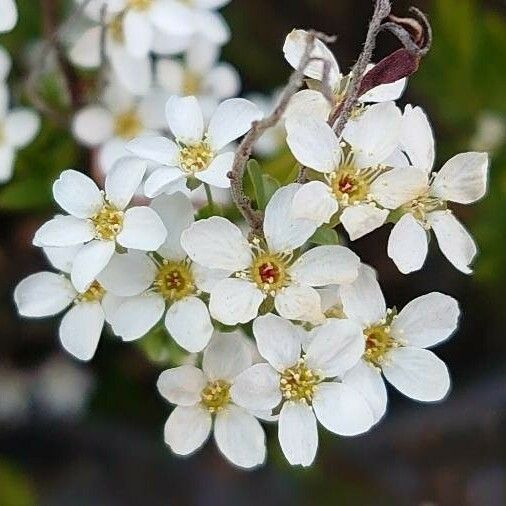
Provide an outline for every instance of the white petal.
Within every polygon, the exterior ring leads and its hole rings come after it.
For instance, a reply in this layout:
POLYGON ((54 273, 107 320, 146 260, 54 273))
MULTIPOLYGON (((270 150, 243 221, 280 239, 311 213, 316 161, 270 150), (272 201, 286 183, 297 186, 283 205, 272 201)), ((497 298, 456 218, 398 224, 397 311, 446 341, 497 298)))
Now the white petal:
POLYGON ((149 198, 153 198, 158 196, 163 193, 172 194, 180 190, 182 184, 186 180, 184 175, 179 168, 162 166, 154 171, 147 179, 144 186, 144 193, 149 198))
POLYGON ((268 361, 276 370, 281 371, 296 364, 300 357, 301 347, 298 331, 296 326, 290 322, 278 316, 271 314, 257 317, 253 323, 253 331, 257 344, 258 350, 262 357, 268 361))
POLYGON ((4 33, 12 30, 16 26, 18 19, 18 13, 15 1, 13 0, 3 0, 0 12, 0 32, 4 33))
POLYGON ((209 436, 212 425, 212 419, 210 413, 200 405, 194 406, 177 406, 170 415, 165 426, 164 433, 164 438, 166 443, 174 453, 181 455, 188 455, 199 449, 205 443, 209 436))
POLYGON ((288 401, 284 403, 280 413, 279 421, 278 434, 281 448, 288 462, 293 465, 301 465, 305 467, 311 465, 316 455, 318 444, 318 436, 316 419, 311 407, 304 403, 288 401))
MULTIPOLYGON (((312 50, 310 56, 316 60, 310 62, 304 69, 304 74, 311 78, 321 81, 323 77, 324 67, 324 61, 328 62, 329 66, 329 86, 334 87, 340 80, 341 76, 338 64, 334 56, 324 43, 316 39, 312 50)), ((304 30, 297 29, 292 31, 286 38, 283 48, 284 55, 289 64, 295 69, 298 69, 302 58, 306 50, 309 34, 304 30)))
POLYGON ((373 413, 366 400, 359 392, 347 384, 330 382, 321 384, 317 388, 313 400, 313 407, 317 418, 324 427, 333 433, 345 436, 354 436, 368 431, 374 423, 373 413))
POLYGON ((207 138, 213 151, 218 151, 233 141, 245 134, 251 127, 253 121, 257 121, 261 119, 263 114, 257 106, 248 100, 241 98, 235 98, 226 100, 219 105, 211 118, 207 132, 207 138))
POLYGON ((343 383, 352 387, 363 395, 372 411, 374 420, 375 424, 382 418, 386 411, 387 403, 387 391, 379 369, 367 363, 361 359, 352 369, 347 372, 343 378, 343 383))
POLYGON ((104 312, 106 322, 113 324, 112 323, 115 316, 116 312, 122 303, 124 302, 125 298, 116 296, 110 292, 106 292, 103 297, 101 303, 102 308, 104 312))
POLYGON ((192 10, 187 7, 183 2, 170 1, 158 2, 151 3, 149 11, 149 16, 152 23, 161 31, 166 34, 176 36, 187 36, 192 34, 195 28, 192 16, 192 10))
POLYGON ((33 245, 42 247, 45 246, 64 247, 82 244, 94 238, 95 232, 94 226, 90 221, 77 218, 73 216, 63 216, 59 215, 43 224, 36 232, 33 241, 33 245))
POLYGON ((108 47, 110 48, 109 53, 111 65, 122 86, 135 95, 145 95, 149 88, 151 81, 151 65, 148 57, 138 58, 134 57, 127 52, 125 46, 112 43, 108 47))
POLYGON ((221 379, 231 382, 234 382, 236 376, 252 365, 252 359, 250 351, 245 341, 238 338, 237 333, 220 333, 216 332, 208 346, 204 352, 202 364, 202 368, 207 378, 211 381, 221 379))
POLYGON ((359 99, 362 102, 380 102, 395 101, 401 97, 406 87, 407 79, 403 78, 391 83, 385 84, 377 86, 373 88, 361 96, 359 99))
POLYGON ((98 280, 105 289, 119 296, 125 297, 138 295, 148 289, 152 284, 155 278, 156 272, 156 267, 153 261, 143 253, 133 251, 123 254, 114 253, 106 268, 98 275, 98 280))
POLYGON ((299 320, 314 323, 320 322, 323 318, 323 314, 321 308, 321 301, 318 292, 312 287, 296 285, 290 285, 279 292, 275 297, 275 307, 278 313, 283 317, 292 320, 299 320))
POLYGON ((346 207, 341 215, 340 220, 352 241, 362 237, 382 226, 385 222, 389 213, 387 210, 378 208, 374 205, 368 204, 360 204, 346 207))
POLYGON ((66 170, 61 173, 59 178, 53 183, 53 194, 56 201, 62 208, 70 214, 79 218, 89 218, 99 211, 103 204, 103 198, 96 184, 87 176, 75 170, 66 170))
POLYGON ((227 271, 215 269, 209 269, 200 265, 196 263, 191 263, 191 270, 196 287, 203 292, 210 293, 217 283, 229 277, 231 273, 227 271))
POLYGON ((0 149, 0 183, 4 183, 9 181, 12 178, 14 167, 15 150, 8 146, 2 146, 0 149))
POLYGON ((232 168, 235 155, 233 152, 228 152, 219 155, 211 162, 207 169, 204 170, 195 174, 197 179, 203 182, 219 188, 229 188, 231 184, 228 176, 227 175, 232 168))
POLYGON ((471 274, 473 270, 469 267, 477 253, 477 248, 473 239, 469 233, 451 212, 447 211, 437 211, 429 214, 428 221, 436 236, 440 249, 446 257, 457 269, 466 274, 471 274))
POLYGON ((164 195, 157 196, 151 203, 150 207, 155 210, 160 217, 167 231, 167 237, 165 241, 158 251, 164 258, 175 260, 182 260, 187 256, 182 247, 180 241, 182 232, 191 226, 194 221, 194 210, 190 199, 180 191, 170 196, 164 195))
POLYGON ((94 356, 100 337, 102 331, 105 318, 102 308, 99 302, 83 302, 77 304, 68 311, 63 318, 60 325, 59 332, 60 341, 65 349, 79 360, 88 361, 94 356))
POLYGON ((159 59, 156 63, 156 74, 158 83, 165 90, 172 95, 183 95, 183 85, 185 74, 185 70, 182 63, 180 61, 164 59, 159 59))
POLYGON ((432 292, 413 300, 405 306, 391 325, 392 336, 408 345, 423 348, 430 347, 447 339, 456 330, 460 313, 457 301, 448 295, 436 292, 432 292))
POLYGON ((244 269, 250 265, 252 258, 250 246, 238 227, 225 218, 215 216, 195 223, 181 234, 181 244, 191 259, 200 264, 209 268, 236 271, 244 269))
POLYGON ((217 414, 214 429, 214 436, 219 449, 227 459, 236 465, 245 468, 253 468, 263 463, 266 457, 265 434, 260 424, 255 417, 248 413, 240 407, 229 404, 226 409, 217 414))
POLYGON ((200 401, 202 391, 206 385, 206 380, 201 370, 192 365, 184 365, 163 371, 160 375, 157 382, 157 387, 159 391, 170 403, 178 405, 189 406, 193 405, 200 401))
POLYGON ((384 297, 374 271, 362 265, 359 270, 359 275, 355 281, 350 285, 340 287, 341 301, 343 305, 343 310, 347 317, 360 323, 364 327, 374 324, 384 318, 386 314, 386 305, 384 297))
POLYGON ((203 117, 201 109, 197 100, 195 97, 185 97, 171 96, 166 105, 166 115, 169 126, 176 139, 184 144, 190 145, 201 141, 203 136, 204 130, 203 117))
POLYGON ((240 93, 241 85, 241 80, 238 71, 231 65, 227 63, 219 63, 210 70, 205 77, 202 85, 205 90, 208 90, 210 95, 218 98, 218 99, 234 97, 240 93))
POLYGON ((409 347, 400 347, 391 351, 388 356, 388 360, 382 367, 383 373, 386 379, 396 388, 405 395, 416 400, 430 402, 441 400, 445 397, 450 387, 450 379, 447 367, 436 355, 429 350, 409 347))
POLYGON ((101 170, 102 174, 107 174, 112 168, 115 163, 121 158, 131 156, 131 154, 126 148, 127 142, 125 139, 117 137, 112 137, 101 145, 98 150, 98 164, 101 170))
POLYGON ((399 143, 408 156, 412 165, 420 168, 429 173, 433 167, 435 156, 435 145, 433 132, 428 119, 424 111, 419 107, 414 107, 408 104, 405 108, 402 120, 399 143))
POLYGON ((121 304, 115 313, 111 323, 115 334, 119 336, 125 341, 132 341, 140 338, 147 334, 151 328, 155 326, 162 317, 165 310, 165 302, 162 297, 157 294, 140 294, 142 295, 126 298, 121 304))
POLYGON ((189 296, 173 303, 167 311, 165 319, 165 326, 176 343, 189 352, 194 353, 202 351, 206 346, 211 338, 213 332, 213 328, 207 307, 203 301, 198 298, 193 296, 189 296))
POLYGON ((471 152, 456 155, 446 162, 437 174, 431 186, 431 194, 443 199, 463 204, 469 204, 482 198, 485 194, 487 190, 487 183, 489 159, 487 153, 471 152))
POLYGON ((16 287, 14 293, 14 300, 20 315, 30 317, 38 317, 54 315, 66 308, 74 299, 77 293, 68 279, 62 275, 50 272, 40 272, 31 275, 21 281, 16 287))
POLYGON ((166 238, 167 232, 160 217, 153 209, 145 206, 137 206, 129 209, 125 212, 122 231, 117 235, 117 242, 126 248, 138 249, 144 251, 155 251, 162 245, 166 238))
POLYGON ((236 377, 230 391, 231 398, 237 404, 251 411, 269 411, 278 405, 282 399, 282 395, 280 389, 280 378, 279 373, 269 364, 263 363, 259 363, 250 367, 236 377))
POLYGON ((117 161, 107 175, 105 182, 105 189, 107 201, 113 205, 117 209, 123 210, 130 202, 141 183, 147 168, 147 162, 133 157, 125 157, 117 161))
POLYGON ((272 252, 278 252, 291 251, 303 245, 315 231, 317 227, 315 222, 308 220, 295 218, 292 213, 293 201, 295 195, 302 186, 298 184, 290 184, 277 190, 269 202, 265 210, 264 227, 265 238, 269 247, 272 252))
POLYGON ((76 289, 80 292, 84 292, 106 266, 114 253, 115 249, 115 245, 114 241, 105 241, 93 240, 82 247, 75 257, 71 273, 71 280, 76 289))
POLYGON ((208 9, 219 9, 230 2, 230 0, 195 0, 195 5, 201 8, 208 9))
POLYGON ((348 122, 343 133, 344 139, 351 144, 355 157, 355 162, 359 168, 374 166, 386 160, 396 148, 400 131, 402 117, 400 111, 393 102, 385 102, 369 106, 357 119, 353 119, 348 122))
POLYGON ((239 323, 247 323, 257 316, 259 307, 264 299, 263 293, 258 289, 256 285, 248 281, 238 278, 229 278, 221 281, 216 284, 210 293, 209 309, 212 317, 226 325, 235 325, 239 323))
POLYGON ((359 257, 349 249, 345 247, 336 245, 328 245, 326 246, 319 246, 312 249, 303 254, 293 265, 289 270, 290 276, 295 282, 302 285, 317 286, 322 286, 332 284, 345 284, 353 282, 358 277, 358 269, 360 262, 359 257))
POLYGON ((361 326, 357 323, 351 320, 337 319, 329 319, 321 326, 317 327, 312 331, 311 340, 306 351, 306 363, 309 368, 319 371, 326 377, 341 377, 359 361, 363 354, 365 349, 365 341, 363 335, 361 326))
POLYGON ((153 39, 153 31, 149 19, 144 13, 129 9, 126 13, 123 19, 123 29, 126 48, 131 55, 138 58, 148 55, 153 39))
POLYGON ((305 117, 310 117, 324 121, 327 120, 331 110, 331 105, 322 93, 318 91, 309 89, 305 89, 298 92, 291 98, 285 114, 286 118, 294 116, 305 117))
POLYGON ((330 221, 332 217, 337 211, 339 206, 337 201, 334 197, 329 186, 321 181, 312 181, 303 185, 294 196, 292 207, 292 211, 295 218, 300 218, 314 221, 319 226, 330 221))
POLYGON ((173 141, 164 137, 152 136, 143 136, 132 140, 127 144, 127 149, 140 158, 146 159, 170 166, 174 166, 177 164, 179 157, 179 149, 173 141))
POLYGON ((428 179, 425 171, 415 167, 399 167, 394 168, 383 174, 382 174, 371 183, 370 192, 374 200, 382 206, 388 209, 396 209, 402 205, 424 194, 428 188, 428 179))
POLYGON ((73 119, 72 126, 72 132, 79 142, 88 146, 96 146, 103 143, 113 136, 114 131, 113 118, 110 112, 101 106, 96 105, 92 105, 82 109, 76 113, 73 119))
POLYGON ((10 111, 7 116, 3 127, 4 131, 5 141, 10 145, 16 148, 22 148, 26 146, 34 139, 40 128, 40 119, 37 113, 30 109, 26 108, 17 108, 10 111))
POLYGON ((81 248, 81 244, 73 246, 67 247, 44 247, 43 249, 44 253, 53 267, 58 270, 66 273, 70 273, 74 259, 76 255, 81 248))
POLYGON ((213 43, 221 46, 227 43, 230 38, 230 30, 224 18, 217 12, 200 9, 196 10, 194 9, 192 13, 192 20, 194 21, 197 32, 213 43))
POLYGON ((287 143, 295 158, 303 165, 323 173, 328 173, 339 167, 341 156, 341 149, 339 145, 339 141, 331 127, 323 120, 312 117, 295 115, 288 117, 285 124, 287 132, 287 143))
POLYGON ((7 78, 12 66, 12 61, 10 56, 8 52, 5 48, 0 46, 0 81, 5 81, 7 78))
POLYGON ((69 52, 69 57, 72 63, 78 66, 86 68, 96 68, 100 66, 101 58, 100 43, 102 30, 100 26, 94 26, 80 35, 74 43, 69 52))
POLYGON ((394 226, 389 236, 387 252, 389 257, 393 260, 400 272, 406 274, 421 269, 425 261, 428 250, 427 232, 421 225, 412 215, 408 213, 403 216, 394 226))

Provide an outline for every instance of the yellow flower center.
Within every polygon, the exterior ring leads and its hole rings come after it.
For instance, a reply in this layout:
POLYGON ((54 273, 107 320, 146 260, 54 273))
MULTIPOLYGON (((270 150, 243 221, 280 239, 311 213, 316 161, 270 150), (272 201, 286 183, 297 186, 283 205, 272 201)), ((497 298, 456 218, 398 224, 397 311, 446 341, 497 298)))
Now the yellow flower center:
POLYGON ((431 196, 427 193, 401 206, 402 213, 409 213, 413 215, 413 217, 425 225, 428 213, 438 210, 442 210, 447 209, 446 202, 436 197, 431 196))
POLYGON ((286 369, 281 373, 280 382, 280 389, 285 400, 301 401, 310 404, 313 398, 317 385, 322 382, 323 378, 318 372, 311 370, 306 366, 303 357, 293 366, 286 369))
POLYGON ((123 14, 118 14, 111 20, 108 26, 109 31, 112 39, 119 44, 124 44, 123 18, 123 14))
POLYGON ((75 300, 76 303, 87 302, 96 302, 94 301, 100 302, 105 294, 105 289, 96 281, 94 281, 87 290, 83 293, 78 295, 75 300))
POLYGON ((195 286, 193 276, 190 270, 189 265, 185 262, 177 262, 164 259, 159 269, 154 282, 154 288, 167 300, 176 301, 195 292, 195 286))
POLYGON ((129 140, 137 136, 142 130, 142 123, 137 113, 134 109, 118 114, 114 119, 114 131, 117 136, 127 140, 129 140))
POLYGON ((201 393, 201 402, 211 414, 219 412, 229 403, 230 397, 230 384, 223 380, 217 380, 208 383, 201 393))
POLYGON ((385 360, 386 356, 391 349, 399 347, 400 343, 391 336, 390 329, 390 324, 393 317, 389 317, 386 321, 382 321, 367 328, 363 331, 366 342, 365 343, 365 351, 363 358, 369 363, 376 367, 381 367, 385 360))
POLYGON ((182 92, 183 96, 191 96, 198 95, 200 91, 201 85, 201 77, 195 73, 188 70, 186 70, 183 75, 182 88, 182 92))
POLYGON ((210 146, 205 140, 196 144, 181 147, 179 155, 180 167, 186 174, 191 175, 204 170, 207 168, 213 159, 214 155, 210 146))
POLYGON ((91 217, 91 220, 95 228, 95 238, 102 240, 114 240, 121 231, 123 227, 124 212, 116 209, 115 207, 107 203, 105 203, 98 213, 91 217))
POLYGON ((151 5, 153 0, 128 0, 128 7, 129 7, 134 10, 141 11, 147 10, 151 5))
POLYGON ((254 260, 250 268, 250 279, 264 292, 271 295, 275 294, 289 282, 289 275, 287 271, 287 261, 285 257, 277 254, 272 254, 265 252, 261 252, 254 260))

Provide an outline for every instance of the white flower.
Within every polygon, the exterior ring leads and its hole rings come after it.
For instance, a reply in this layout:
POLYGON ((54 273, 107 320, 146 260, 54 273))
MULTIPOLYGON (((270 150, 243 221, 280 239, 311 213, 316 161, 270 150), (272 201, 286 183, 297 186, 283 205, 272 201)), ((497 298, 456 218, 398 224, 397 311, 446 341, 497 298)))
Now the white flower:
POLYGON ((270 314, 256 318, 253 329, 259 351, 268 363, 255 364, 238 376, 231 388, 231 395, 236 403, 250 410, 266 410, 280 407, 278 435, 281 447, 286 458, 293 465, 309 466, 315 458, 318 443, 317 420, 330 431, 339 435, 352 436, 368 431, 373 423, 373 416, 366 400, 357 390, 341 382, 340 378, 359 361, 364 351, 364 343, 359 325, 351 321, 330 319, 323 325, 313 329, 310 344, 302 355, 298 327, 278 316, 270 314))
POLYGON ((221 103, 211 117, 207 130, 204 129, 204 120, 202 111, 196 98, 171 96, 166 105, 166 115, 168 124, 177 142, 161 137, 147 137, 135 139, 128 144, 128 149, 137 156, 159 163, 160 167, 152 173, 145 183, 145 193, 149 198, 164 193, 170 194, 181 189, 181 185, 188 177, 193 177, 201 182, 226 189, 231 185, 227 174, 231 170, 234 158, 234 151, 222 152, 225 147, 250 129, 252 122, 261 118, 261 113, 255 105, 244 99, 230 99, 221 103))
MULTIPOLYGON (((472 272, 469 266, 477 252, 476 245, 467 231, 447 207, 447 202, 456 202, 462 204, 470 204, 482 198, 486 194, 489 162, 487 153, 471 152, 457 154, 445 163, 437 173, 431 173, 434 161, 434 141, 429 123, 423 111, 418 107, 413 108, 408 105, 404 112, 401 139, 401 147, 414 167, 410 167, 408 172, 418 183, 418 190, 398 210, 401 216, 391 232, 388 244, 388 254, 403 274, 418 270, 423 266, 428 250, 428 230, 433 230, 441 250, 450 262, 462 272, 468 274, 472 272)), ((403 176, 406 172, 396 174, 392 170, 380 176, 376 181, 376 185, 382 185, 387 193, 396 191, 404 185, 403 176)))
POLYGON ((38 132, 40 127, 40 118, 32 109, 18 107, 8 111, 9 94, 7 89, 4 85, 0 84, 0 183, 4 183, 11 179, 13 173, 16 151, 25 147, 34 139, 38 132))
POLYGON ((161 219, 154 210, 145 206, 127 207, 141 181, 146 169, 146 163, 132 158, 120 159, 107 176, 105 182, 105 193, 100 191, 94 182, 88 177, 74 170, 65 170, 53 186, 53 194, 56 201, 69 215, 59 215, 44 224, 37 230, 32 244, 38 246, 60 247, 82 245, 73 262, 71 274, 72 283, 80 291, 85 291, 107 265, 114 253, 118 243, 121 247, 149 251, 156 251, 166 238, 167 233, 161 219))
POLYGON ((72 127, 73 133, 77 140, 88 147, 100 147, 99 154, 99 161, 102 169, 106 174, 119 158, 131 155, 126 149, 127 142, 138 136, 149 135, 156 135, 156 131, 164 126, 159 119, 159 109, 163 107, 162 98, 155 88, 150 90, 149 94, 139 100, 122 87, 114 84, 107 87, 100 103, 89 105, 78 111, 74 117, 72 127))
MULTIPOLYGON (((381 175, 399 161, 392 158, 397 149, 402 118, 400 111, 392 101, 370 106, 358 118, 350 120, 343 133, 342 139, 338 139, 330 126, 323 120, 311 117, 291 116, 286 120, 287 142, 296 159, 303 165, 324 174, 324 179, 309 182, 303 186, 294 199, 293 210, 296 217, 310 219, 318 225, 329 221, 335 213, 339 212, 339 218, 353 241, 381 226, 389 214, 389 210, 396 208, 417 194, 424 181, 417 172, 408 171, 404 166, 396 167, 387 172, 397 184, 383 185, 381 175)), ((408 163, 404 158, 403 164, 407 167, 408 163)))
POLYGON ((406 305, 399 314, 387 308, 373 269, 363 265, 359 276, 353 284, 340 287, 340 294, 345 316, 361 324, 365 341, 365 352, 360 362, 344 376, 343 381, 361 391, 370 403, 376 422, 382 417, 386 410, 387 396, 385 386, 381 375, 404 395, 419 401, 431 402, 441 400, 448 392, 450 385, 449 373, 445 364, 432 352, 426 349, 442 342, 450 337, 457 327, 459 312, 458 304, 452 297, 436 292, 430 293, 417 298, 406 305))
POLYGON ((176 405, 165 426, 165 441, 174 452, 181 455, 191 454, 203 445, 208 438, 214 422, 214 438, 219 449, 227 459, 238 466, 246 468, 256 467, 264 462, 266 453, 264 432, 260 424, 251 413, 237 405, 231 393, 236 376, 252 365, 250 352, 242 340, 238 340, 234 334, 226 334, 216 333, 203 355, 202 370, 190 365, 185 365, 164 371, 159 377, 157 385, 160 392, 169 402, 176 405))
POLYGON ((176 59, 159 59, 156 64, 156 75, 158 84, 172 95, 187 96, 196 96, 204 108, 204 117, 210 117, 205 113, 209 110, 212 114, 218 102, 224 99, 236 96, 240 89, 240 79, 237 71, 232 65, 222 62, 218 64, 219 46, 201 37, 195 37, 186 51, 183 62, 176 59))
POLYGON ((224 324, 231 325, 248 322, 257 316, 261 303, 267 299, 274 300, 274 305, 278 313, 286 318, 296 320, 317 321, 322 319, 320 297, 313 287, 352 282, 357 277, 359 258, 352 252, 343 246, 320 246, 306 252, 296 259, 295 251, 303 245, 316 229, 314 223, 308 220, 294 219, 291 212, 291 202, 300 185, 292 184, 278 190, 271 199, 265 211, 264 228, 265 240, 254 239, 251 243, 247 241, 238 227, 226 219, 217 216, 196 222, 182 234, 181 244, 193 261, 212 269, 219 269, 233 273, 230 277, 217 283, 210 291, 210 312, 213 317, 224 324))
POLYGON ((115 313, 111 322, 114 332, 126 341, 137 339, 145 335, 165 314, 164 323, 167 330, 176 342, 182 347, 191 352, 199 352, 208 344, 213 332, 213 327, 207 306, 200 298, 202 291, 207 292, 214 283, 229 273, 212 272, 190 261, 180 244, 181 232, 190 226, 194 221, 192 204, 188 198, 180 192, 171 196, 159 196, 150 205, 161 216, 168 231, 167 241, 158 249, 158 255, 152 257, 136 252, 114 256, 106 269, 100 274, 99 279, 104 286, 117 295, 126 297, 115 313))
MULTIPOLYGON (((312 80, 308 82, 309 89, 298 92, 292 99, 285 115, 300 114, 313 116, 327 121, 332 106, 320 91, 324 68, 324 62, 328 62, 329 70, 327 83, 335 97, 336 104, 342 101, 345 97, 350 80, 350 76, 343 76, 334 56, 324 43, 317 39, 310 57, 315 58, 306 68, 304 74, 312 80)), ((403 78, 393 83, 381 85, 373 88, 361 96, 358 100, 362 103, 384 102, 397 100, 403 93, 407 80, 403 78)), ((307 47, 308 33, 300 29, 292 31, 287 37, 283 49, 286 60, 296 70, 307 47)), ((367 68, 366 72, 375 66, 371 64, 367 68)))
POLYGON ((21 316, 38 318, 55 315, 70 307, 63 317, 59 329, 59 336, 62 346, 71 354, 80 360, 87 361, 93 357, 97 348, 104 324, 113 313, 119 301, 117 297, 106 291, 97 281, 93 281, 85 291, 80 291, 75 288, 68 276, 73 259, 76 254, 76 248, 58 248, 45 251, 48 257, 56 268, 63 272, 57 273, 45 271, 30 275, 19 283, 14 292, 14 300, 21 316))
POLYGON ((0 33, 10 32, 16 26, 18 19, 18 12, 15 0, 0 0, 0 33))
POLYGON ((0 81, 3 82, 6 80, 11 69, 12 63, 11 57, 6 49, 2 46, 0 46, 0 81))

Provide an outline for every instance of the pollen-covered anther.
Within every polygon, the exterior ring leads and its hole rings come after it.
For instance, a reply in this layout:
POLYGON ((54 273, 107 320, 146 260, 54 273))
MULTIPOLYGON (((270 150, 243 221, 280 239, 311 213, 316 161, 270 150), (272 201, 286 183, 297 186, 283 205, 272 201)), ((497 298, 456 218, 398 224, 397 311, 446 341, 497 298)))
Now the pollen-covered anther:
POLYGON ((179 153, 180 167, 186 174, 191 175, 207 169, 212 160, 213 160, 214 154, 210 146, 205 140, 196 144, 190 145, 182 145, 179 153))
POLYGON ((208 383, 201 393, 201 401, 204 407, 212 414, 216 413, 224 409, 229 402, 230 398, 230 384, 223 380, 216 380, 208 383))
POLYGON ((75 303, 90 302, 100 302, 103 298, 105 294, 105 289, 101 286, 99 282, 94 281, 85 292, 78 295, 75 300, 75 303))
POLYGON ((364 330, 365 344, 365 350, 363 358, 375 367, 381 367, 381 365, 385 363, 389 351, 400 346, 400 342, 391 336, 391 323, 395 317, 395 313, 391 311, 387 314, 387 318, 375 324, 370 326, 364 330))
POLYGON ((280 389, 284 398, 288 400, 300 401, 309 404, 311 403, 317 386, 323 379, 321 375, 316 371, 314 371, 307 367, 302 357, 294 366, 286 369, 281 373, 280 382, 280 389))
POLYGON ((95 214, 90 218, 95 228, 95 237, 100 240, 114 240, 121 231, 123 227, 124 212, 107 203, 95 214))
POLYGON ((196 293, 193 276, 190 270, 189 265, 185 262, 175 262, 164 259, 160 266, 153 285, 154 289, 163 296, 166 300, 175 301, 192 294, 196 293))

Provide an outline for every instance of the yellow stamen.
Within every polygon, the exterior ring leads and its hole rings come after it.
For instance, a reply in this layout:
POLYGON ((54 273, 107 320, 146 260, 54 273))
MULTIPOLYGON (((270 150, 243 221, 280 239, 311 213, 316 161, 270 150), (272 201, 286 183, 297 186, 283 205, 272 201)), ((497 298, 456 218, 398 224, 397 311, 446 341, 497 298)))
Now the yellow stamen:
POLYGON ((187 146, 185 145, 181 147, 179 155, 180 167, 186 174, 191 175, 204 170, 207 169, 214 157, 214 153, 209 145, 205 140, 196 144, 187 146))
POLYGON ((184 297, 196 292, 193 276, 190 270, 189 265, 185 262, 176 262, 164 259, 161 266, 160 266, 153 285, 156 291, 162 295, 166 300, 175 301, 179 300, 184 297))
POLYGON ((100 302, 105 294, 105 289, 96 281, 94 281, 87 290, 83 293, 78 295, 75 300, 75 303, 88 302, 93 302, 97 301, 100 302))
POLYGON ((182 92, 183 96, 194 96, 199 94, 201 86, 201 77, 195 73, 188 70, 186 70, 183 75, 182 88, 182 92))
POLYGON ((137 113, 134 109, 132 109, 125 112, 118 114, 114 119, 114 131, 117 136, 127 140, 133 139, 135 137, 142 131, 142 123, 137 113))
POLYGON ((317 385, 324 379, 319 373, 310 369, 306 366, 303 357, 293 366, 286 369, 281 373, 280 382, 280 389, 285 400, 301 401, 310 404, 313 398, 317 385))
POLYGON ((100 210, 100 211, 90 218, 95 228, 95 238, 102 240, 114 240, 121 231, 123 227, 124 214, 123 211, 118 210, 110 204, 106 203, 100 210))
POLYGON ((229 403, 230 397, 230 384, 223 380, 217 380, 208 383, 201 393, 201 401, 205 408, 212 414, 216 413, 224 409, 225 406, 229 403))

